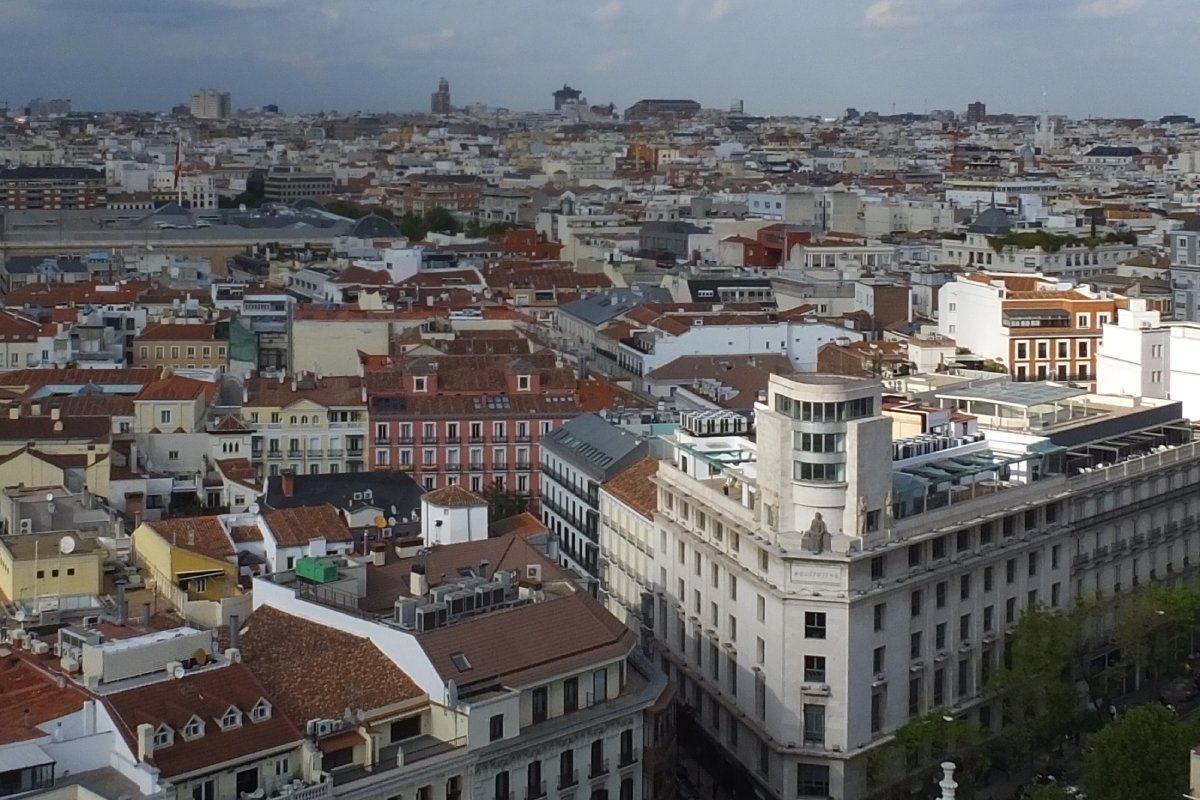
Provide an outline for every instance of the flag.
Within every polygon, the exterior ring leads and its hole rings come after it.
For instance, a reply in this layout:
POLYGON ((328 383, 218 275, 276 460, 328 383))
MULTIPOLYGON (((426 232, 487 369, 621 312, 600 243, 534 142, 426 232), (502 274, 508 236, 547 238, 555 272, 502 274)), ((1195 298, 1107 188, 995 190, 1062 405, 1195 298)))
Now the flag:
POLYGON ((178 188, 182 170, 182 164, 181 143, 177 141, 174 169, 174 188, 178 188))

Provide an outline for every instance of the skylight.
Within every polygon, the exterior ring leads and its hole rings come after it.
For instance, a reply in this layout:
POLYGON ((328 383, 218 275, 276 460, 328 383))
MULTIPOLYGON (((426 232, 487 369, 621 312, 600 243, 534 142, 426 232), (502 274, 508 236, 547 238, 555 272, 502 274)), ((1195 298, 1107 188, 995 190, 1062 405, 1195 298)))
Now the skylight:
POLYGON ((463 672, 470 671, 472 666, 465 653, 461 652, 454 652, 450 657, 454 665, 458 671, 463 672))

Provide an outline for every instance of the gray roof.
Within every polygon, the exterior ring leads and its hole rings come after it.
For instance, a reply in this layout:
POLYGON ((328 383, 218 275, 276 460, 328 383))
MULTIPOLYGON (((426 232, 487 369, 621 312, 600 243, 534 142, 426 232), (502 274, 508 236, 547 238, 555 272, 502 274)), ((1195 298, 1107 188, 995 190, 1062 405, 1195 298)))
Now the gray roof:
POLYGON ((1047 382, 1023 382, 998 381, 964 388, 951 387, 937 393, 941 397, 991 403, 1022 408, 1030 408, 1062 402, 1088 394, 1085 389, 1047 382))
POLYGON ((85 273, 89 271, 87 264, 81 259, 75 258, 36 256, 11 256, 3 262, 4 270, 9 275, 55 272, 62 273, 85 273))
POLYGON ((991 207, 982 212, 968 228, 968 232, 990 235, 1008 234, 1012 228, 1008 215, 1002 209, 991 207))
POLYGON ((658 303, 671 302, 672 298, 668 290, 657 287, 649 287, 639 290, 624 288, 615 288, 560 305, 558 311, 593 326, 601 325, 610 321, 644 303, 658 303))
POLYGON ((362 239, 381 238, 394 238, 402 235, 395 224, 383 217, 375 214, 370 214, 357 221, 350 231, 349 235, 354 238, 362 239))
POLYGON ((573 418, 542 440, 543 451, 549 451, 582 472, 600 480, 605 480, 647 454, 647 446, 644 440, 632 433, 609 423, 594 413, 586 413, 573 418))

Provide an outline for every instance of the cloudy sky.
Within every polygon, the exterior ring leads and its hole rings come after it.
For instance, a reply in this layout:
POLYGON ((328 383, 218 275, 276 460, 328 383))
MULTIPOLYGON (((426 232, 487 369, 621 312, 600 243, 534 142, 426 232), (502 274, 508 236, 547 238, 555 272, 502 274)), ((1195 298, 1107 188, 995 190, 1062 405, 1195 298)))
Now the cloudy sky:
POLYGON ((476 101, 518 109, 549 107, 551 91, 565 82, 582 90, 591 103, 615 102, 621 108, 644 96, 692 97, 711 107, 742 97, 749 112, 768 114, 837 114, 847 106, 880 111, 963 107, 982 98, 993 112, 1036 113, 1044 87, 1053 111, 1075 116, 1197 114, 1199 0, 0 0, 0 96, 17 105, 36 97, 70 97, 78 109, 138 108, 165 111, 203 85, 230 90, 236 108, 276 103, 288 110, 426 110, 439 75, 448 77, 456 106, 476 101))

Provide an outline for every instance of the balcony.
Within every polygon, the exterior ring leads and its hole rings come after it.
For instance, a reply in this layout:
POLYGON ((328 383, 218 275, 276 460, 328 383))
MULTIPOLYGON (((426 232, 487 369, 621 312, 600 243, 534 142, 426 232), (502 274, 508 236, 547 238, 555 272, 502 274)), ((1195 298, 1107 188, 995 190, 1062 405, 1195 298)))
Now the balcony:
POLYGON ((396 444, 403 446, 410 446, 414 445, 415 441, 412 436, 401 436, 396 439, 396 444))
POLYGON ((480 435, 471 435, 468 439, 468 443, 473 444, 485 444, 485 439, 480 435))
POLYGON ((558 784, 560 790, 576 786, 578 785, 578 771, 573 769, 567 773, 560 773, 558 784))
POLYGON ((444 443, 448 445, 457 445, 461 444, 462 440, 460 436, 454 435, 456 436, 448 436, 444 438, 444 443))
POLYGON ((543 781, 536 784, 527 786, 526 795, 525 794, 526 800, 539 800, 546 796, 546 783, 543 781))
POLYGON ((515 463, 515 469, 518 471, 531 471, 533 467, 532 466, 531 462, 525 461, 519 461, 515 463))
POLYGON ((308 786, 303 786, 301 781, 295 781, 280 787, 276 793, 269 796, 267 800, 316 800, 328 800, 334 797, 333 780, 324 779, 319 783, 308 786))
POLYGON ((297 449, 289 449, 287 452, 287 457, 290 459, 299 459, 304 457, 304 451, 297 449))
POLYGON ((475 472, 479 472, 483 471, 484 467, 483 462, 470 462, 469 467, 470 471, 475 472))
POLYGON ((531 436, 528 434, 519 434, 512 438, 516 443, 521 444, 531 443, 531 436))
POLYGON ((345 451, 340 448, 334 448, 332 447, 328 449, 327 454, 330 458, 342 458, 345 451))
POLYGON ((625 768, 635 765, 638 761, 637 754, 631 751, 619 753, 618 768, 625 768))
POLYGON ((589 768, 589 779, 596 779, 605 776, 609 771, 609 760, 605 758, 592 761, 589 768))
POLYGON ((506 461, 502 460, 494 460, 491 465, 492 471, 506 471, 509 467, 506 461))
POLYGON ((267 458, 270 460, 281 460, 283 457, 283 452, 278 450, 267 450, 267 458))

